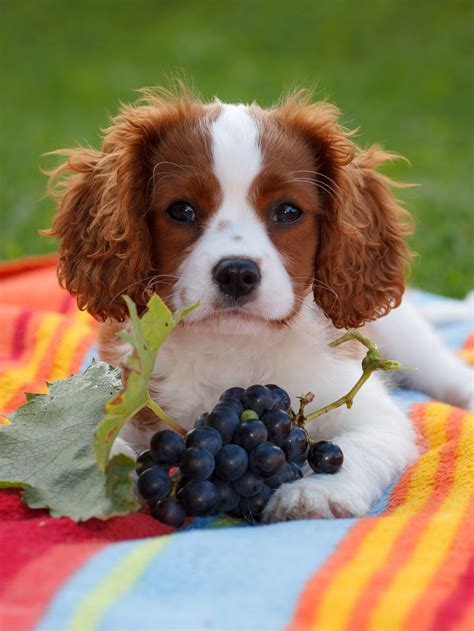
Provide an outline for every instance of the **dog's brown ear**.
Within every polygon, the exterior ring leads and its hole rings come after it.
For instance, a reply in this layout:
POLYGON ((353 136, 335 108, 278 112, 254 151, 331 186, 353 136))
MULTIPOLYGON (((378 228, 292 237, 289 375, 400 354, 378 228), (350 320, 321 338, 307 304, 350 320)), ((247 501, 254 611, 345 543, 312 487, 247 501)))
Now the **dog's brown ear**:
POLYGON ((399 206, 390 189, 392 182, 373 169, 394 156, 374 146, 354 157, 351 163, 341 168, 342 172, 337 175, 334 199, 328 201, 328 211, 321 220, 320 247, 316 260, 314 291, 315 300, 338 328, 358 327, 385 314, 400 304, 405 286, 406 265, 411 256, 404 239, 411 231, 410 215, 399 206), (326 289, 330 287, 334 294, 326 289))
POLYGON ((305 96, 295 95, 284 107, 294 126, 312 148, 317 173, 316 184, 320 190, 322 202, 318 251, 315 258, 314 299, 337 328, 356 328, 385 314, 400 303, 404 288, 405 269, 411 255, 403 238, 412 232, 411 216, 396 202, 390 187, 398 185, 373 169, 384 162, 398 157, 374 146, 362 152, 351 140, 352 133, 344 131, 338 123, 339 110, 328 104, 311 104, 305 96))
POLYGON ((145 105, 124 107, 107 130, 101 151, 79 147, 54 153, 65 156, 66 161, 50 173, 50 192, 59 199, 59 208, 50 230, 43 233, 60 240, 59 280, 77 300, 79 307, 87 310, 99 320, 110 318, 121 321, 128 315, 122 295, 127 294, 141 307, 147 303, 147 285, 153 274, 150 234, 147 223, 148 198, 147 193, 152 172, 151 157, 153 148, 159 144, 166 129, 175 122, 182 121, 193 106, 192 101, 184 95, 159 95, 149 91, 145 95, 145 105))
POLYGON ((144 291, 150 272, 149 234, 146 223, 146 212, 144 195, 146 184, 141 173, 123 146, 117 145, 110 152, 104 152, 83 148, 62 151, 68 160, 51 173, 51 183, 59 200, 59 208, 50 230, 44 234, 60 239, 60 252, 58 275, 60 282, 77 300, 79 308, 86 309, 96 318, 102 320, 109 318, 123 320, 126 315, 125 303, 120 295, 127 293, 141 306, 145 300, 144 291))

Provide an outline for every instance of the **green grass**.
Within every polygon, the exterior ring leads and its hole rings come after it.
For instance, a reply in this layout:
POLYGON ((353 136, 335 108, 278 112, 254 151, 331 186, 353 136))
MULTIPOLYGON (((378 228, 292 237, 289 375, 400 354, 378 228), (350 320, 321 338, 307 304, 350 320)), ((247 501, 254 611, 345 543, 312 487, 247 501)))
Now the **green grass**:
POLYGON ((264 106, 276 100, 283 91, 295 86, 317 86, 318 95, 333 100, 342 108, 346 126, 361 126, 360 143, 378 142, 408 157, 413 167, 401 163, 390 168, 390 175, 421 184, 419 188, 401 191, 399 195, 417 220, 417 233, 411 243, 419 255, 414 264, 411 282, 426 289, 461 297, 473 285, 473 224, 471 206, 473 197, 472 44, 473 5, 470 1, 406 0, 309 0, 131 1, 0 0, 0 55, 2 139, 0 149, 0 217, 2 234, 0 257, 7 258, 48 251, 56 246, 36 234, 37 229, 48 226, 54 210, 52 202, 44 198, 45 180, 39 169, 50 164, 40 157, 43 152, 79 142, 99 144, 98 128, 106 126, 108 114, 115 113, 119 100, 130 101, 138 87, 166 83, 166 76, 187 75, 205 98, 218 95, 225 100, 256 100, 264 106))

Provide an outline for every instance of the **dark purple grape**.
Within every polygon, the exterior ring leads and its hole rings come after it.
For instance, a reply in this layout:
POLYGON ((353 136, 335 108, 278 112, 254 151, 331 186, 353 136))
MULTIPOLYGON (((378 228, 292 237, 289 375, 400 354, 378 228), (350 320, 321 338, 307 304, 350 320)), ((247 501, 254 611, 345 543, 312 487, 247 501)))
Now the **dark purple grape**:
POLYGON ((223 444, 221 434, 212 427, 200 427, 192 430, 185 436, 185 444, 187 448, 199 448, 206 449, 214 455, 220 450, 223 444))
POLYGON ((244 448, 247 452, 251 452, 256 447, 260 444, 267 441, 268 437, 268 432, 263 422, 259 420, 250 420, 241 424, 237 429, 234 435, 234 442, 244 448))
POLYGON ((220 409, 216 409, 207 415, 206 425, 212 427, 218 431, 222 438, 224 445, 231 442, 235 431, 240 423, 239 416, 235 411, 228 408, 222 408, 220 409))
POLYGON ((161 465, 176 466, 178 463, 185 449, 183 438, 175 432, 171 430, 163 430, 156 433, 152 438, 150 444, 150 452, 154 461, 161 465))
POLYGON ((171 481, 166 472, 159 467, 156 467, 148 469, 138 476, 137 488, 141 496, 145 499, 151 501, 156 501, 165 498, 171 490, 171 481))
POLYGON ((194 422, 194 428, 202 427, 206 425, 207 413, 203 413, 205 414, 201 414, 194 422))
POLYGON ((289 465, 291 466, 295 473, 295 479, 299 479, 303 477, 303 472, 301 466, 300 466, 295 462, 290 462, 289 465))
POLYGON ((243 393, 244 392, 244 388, 240 387, 230 387, 232 388, 227 389, 221 394, 220 399, 227 398, 232 398, 240 401, 243 393))
POLYGON ((212 477, 211 481, 215 486, 219 495, 219 501, 215 509, 220 512, 226 512, 237 507, 240 499, 239 494, 234 489, 231 484, 216 477, 212 477))
POLYGON ((327 441, 321 441, 311 445, 308 452, 307 460, 311 468, 315 473, 328 474, 334 474, 339 470, 343 462, 343 453, 339 446, 334 443, 327 441))
POLYGON ((137 465, 137 474, 139 475, 146 470, 157 466, 157 464, 152 458, 149 450, 144 451, 138 456, 136 461, 137 465))
POLYGON ((249 460, 249 466, 253 472, 265 478, 272 476, 286 461, 284 452, 277 446, 269 442, 261 444, 254 449, 250 455, 249 460))
POLYGON ((247 469, 249 460, 246 451, 241 447, 235 444, 227 444, 218 453, 215 458, 216 465, 215 470, 216 475, 221 479, 225 481, 232 481, 242 476, 247 469))
POLYGON ((265 484, 264 484, 259 492, 255 495, 251 497, 242 497, 239 503, 240 514, 248 521, 253 522, 259 522, 265 507, 272 494, 272 489, 265 484))
POLYGON ((283 410, 276 409, 275 410, 268 411, 263 414, 261 419, 267 428, 269 441, 281 447, 285 439, 292 428, 292 423, 288 413, 283 410))
POLYGON ((152 516, 156 519, 167 525, 177 528, 181 527, 184 521, 186 514, 184 509, 180 503, 174 498, 167 498, 154 504, 151 510, 152 516))
POLYGON ((287 392, 278 386, 274 384, 267 384, 266 386, 270 391, 272 395, 273 399, 273 409, 282 409, 289 412, 291 405, 291 401, 289 396, 287 392))
POLYGON ((294 426, 284 440, 281 446, 289 461, 304 461, 308 447, 308 438, 305 430, 294 426))
POLYGON ((243 475, 236 480, 231 483, 233 487, 238 494, 243 497, 249 497, 254 495, 258 493, 261 489, 264 483, 262 478, 258 476, 248 469, 243 475))
POLYGON ((265 482, 270 488, 275 489, 281 486, 282 484, 294 481, 300 477, 290 463, 286 462, 279 468, 277 472, 270 477, 266 478, 265 482))
POLYGON ((245 408, 254 410, 260 417, 265 410, 271 410, 273 406, 273 398, 271 392, 264 385, 253 385, 246 389, 242 396, 242 401, 245 407, 245 408))
POLYGON ((181 458, 180 469, 182 475, 192 481, 202 481, 208 479, 214 471, 215 465, 214 455, 208 449, 193 448, 187 448, 181 458))
POLYGON ((237 415, 240 416, 244 409, 244 406, 240 400, 233 398, 229 397, 221 398, 215 407, 214 410, 226 409, 230 409, 236 412, 237 415))
POLYGON ((214 484, 207 480, 203 481, 192 481, 185 485, 180 495, 180 500, 187 515, 192 516, 205 516, 210 514, 215 510, 219 500, 219 494, 214 484))

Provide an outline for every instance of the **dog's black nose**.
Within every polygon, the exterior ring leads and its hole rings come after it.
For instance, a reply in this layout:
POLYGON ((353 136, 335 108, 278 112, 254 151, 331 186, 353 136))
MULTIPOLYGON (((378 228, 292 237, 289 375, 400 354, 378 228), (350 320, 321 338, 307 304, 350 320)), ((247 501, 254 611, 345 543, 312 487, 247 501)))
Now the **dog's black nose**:
POLYGON ((250 259, 231 258, 227 259, 222 259, 214 268, 212 273, 215 281, 223 293, 236 299, 247 295, 254 291, 259 285, 261 278, 260 272, 256 263, 250 259))

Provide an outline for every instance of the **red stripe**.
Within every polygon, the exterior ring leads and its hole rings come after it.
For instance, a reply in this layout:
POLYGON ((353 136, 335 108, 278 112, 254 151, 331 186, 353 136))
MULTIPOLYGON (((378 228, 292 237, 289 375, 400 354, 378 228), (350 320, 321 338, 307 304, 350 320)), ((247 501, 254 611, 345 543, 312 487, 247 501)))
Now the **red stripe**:
POLYGON ((58 310, 59 313, 66 314, 70 312, 71 310, 72 305, 74 308, 73 311, 78 311, 75 307, 76 305, 75 300, 69 293, 65 293, 60 303, 58 310))
POLYGON ((43 615, 52 597, 65 581, 91 558, 95 554, 103 549, 108 544, 100 543, 88 543, 79 545, 63 544, 55 545, 31 561, 9 584, 3 595, 0 604, 0 629, 25 631, 33 628, 43 615))
POLYGON ((11 359, 18 359, 26 348, 25 342, 27 341, 25 334, 33 313, 31 309, 21 310, 16 321, 12 344, 11 359))
MULTIPOLYGON (((56 545, 64 543, 73 543, 77 544, 99 542, 112 542, 168 534, 173 530, 144 513, 137 513, 122 517, 117 517, 106 520, 93 519, 80 523, 76 523, 66 517, 50 518, 45 510, 32 510, 22 503, 18 490, 2 490, 0 496, 0 601, 2 593, 18 573, 35 559, 56 545)), ((38 573, 37 580, 41 581, 50 568, 43 567, 38 573)))
POLYGON ((433 626, 431 631, 454 631, 458 629, 466 609, 467 609, 472 601, 474 580, 474 556, 470 556, 467 567, 464 573, 460 576, 458 581, 449 597, 442 603, 439 609, 433 626))

